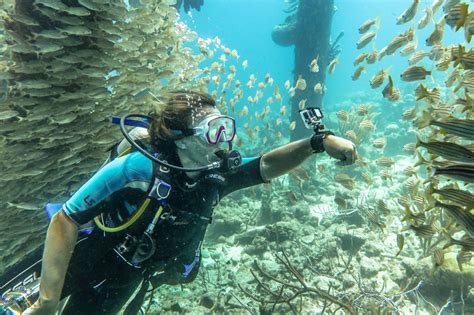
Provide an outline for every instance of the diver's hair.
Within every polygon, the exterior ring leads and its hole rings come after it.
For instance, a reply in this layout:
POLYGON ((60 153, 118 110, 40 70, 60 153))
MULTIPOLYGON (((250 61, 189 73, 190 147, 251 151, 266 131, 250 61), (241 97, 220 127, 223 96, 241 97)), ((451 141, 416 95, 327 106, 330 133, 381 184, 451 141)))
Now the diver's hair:
POLYGON ((160 98, 158 103, 149 114, 151 118, 151 122, 148 129, 148 132, 150 136, 151 144, 162 151, 171 149, 175 147, 174 141, 183 138, 178 134, 172 130, 183 130, 187 129, 193 124, 196 117, 203 109, 210 108, 216 108, 216 103, 212 96, 206 93, 188 90, 175 90, 168 92, 160 98))

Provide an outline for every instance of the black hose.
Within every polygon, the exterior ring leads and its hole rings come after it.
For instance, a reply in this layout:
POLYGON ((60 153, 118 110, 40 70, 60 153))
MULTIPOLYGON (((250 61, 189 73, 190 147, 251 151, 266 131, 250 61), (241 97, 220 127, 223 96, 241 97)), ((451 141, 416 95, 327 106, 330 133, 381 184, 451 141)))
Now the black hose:
POLYGON ((130 136, 125 128, 125 120, 131 117, 138 118, 146 119, 150 119, 150 117, 146 115, 142 114, 130 114, 123 116, 120 120, 120 128, 123 135, 128 142, 137 150, 151 160, 161 165, 171 169, 188 172, 193 172, 209 170, 218 168, 222 167, 220 162, 215 162, 211 164, 202 167, 192 168, 187 168, 181 167, 174 165, 172 165, 164 161, 160 160, 152 155, 147 151, 138 145, 130 136))

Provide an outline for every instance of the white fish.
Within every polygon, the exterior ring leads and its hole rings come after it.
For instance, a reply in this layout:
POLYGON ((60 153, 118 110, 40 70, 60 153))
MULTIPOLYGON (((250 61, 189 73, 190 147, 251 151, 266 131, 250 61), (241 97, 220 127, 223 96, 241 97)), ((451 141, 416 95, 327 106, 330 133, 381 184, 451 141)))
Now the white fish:
POLYGON ((433 2, 431 6, 432 14, 435 15, 445 0, 433 0, 433 2))
POLYGON ((420 20, 418 24, 418 29, 422 29, 425 28, 432 19, 433 17, 433 11, 431 8, 427 8, 425 9, 425 13, 423 16, 420 20))
POLYGON ((421 50, 417 52, 409 59, 409 64, 412 65, 414 65, 420 61, 424 58, 430 56, 430 53, 422 50, 421 50))
POLYGON ((397 23, 395 24, 399 25, 404 24, 412 20, 415 16, 418 8, 419 2, 419 0, 414 0, 411 6, 405 11, 397 18, 397 23))
POLYGON ((317 83, 314 87, 314 92, 318 94, 322 94, 323 92, 323 87, 321 83, 317 83))
POLYGON ((359 28, 359 33, 362 34, 366 33, 371 27, 373 25, 375 25, 377 29, 379 28, 380 18, 381 17, 375 17, 377 18, 366 20, 359 28))
POLYGON ((319 55, 314 59, 312 60, 309 66, 310 67, 310 71, 314 73, 320 72, 319 71, 319 67, 318 63, 319 55))
POLYGON ((340 59, 336 58, 335 59, 331 61, 328 67, 328 74, 332 75, 334 72, 337 64, 339 64, 339 60, 340 59))
POLYGON ((371 32, 365 33, 358 41, 356 44, 358 50, 363 48, 373 40, 377 35, 377 33, 373 31, 371 32))
POLYGON ((11 110, 6 110, 1 112, 0 113, 0 120, 6 120, 11 118, 16 117, 18 116, 18 112, 11 110))
POLYGON ((407 56, 412 54, 416 51, 417 47, 417 42, 410 42, 407 44, 401 49, 400 54, 402 56, 407 56))

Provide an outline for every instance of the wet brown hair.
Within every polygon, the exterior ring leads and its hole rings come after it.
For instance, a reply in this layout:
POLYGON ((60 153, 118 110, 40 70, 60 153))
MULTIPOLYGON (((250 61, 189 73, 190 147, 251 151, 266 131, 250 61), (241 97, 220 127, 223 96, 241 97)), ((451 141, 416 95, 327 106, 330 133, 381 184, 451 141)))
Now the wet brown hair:
POLYGON ((189 128, 194 122, 198 118, 209 109, 216 109, 216 103, 212 96, 206 93, 202 92, 187 90, 176 90, 168 92, 164 96, 160 97, 158 103, 149 114, 151 118, 151 122, 149 126, 148 131, 152 145, 161 150, 168 150, 175 147, 174 141, 182 138, 182 136, 176 134, 173 130, 184 130, 189 128))

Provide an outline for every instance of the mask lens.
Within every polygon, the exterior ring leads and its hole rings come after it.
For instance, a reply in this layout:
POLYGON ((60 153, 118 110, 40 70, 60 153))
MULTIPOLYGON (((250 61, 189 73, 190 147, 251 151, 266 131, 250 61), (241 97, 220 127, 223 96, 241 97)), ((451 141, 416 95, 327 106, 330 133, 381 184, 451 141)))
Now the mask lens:
POLYGON ((234 120, 229 117, 217 117, 217 118, 210 120, 208 124, 209 129, 207 135, 208 141, 212 144, 216 144, 219 142, 223 142, 232 141, 235 135, 235 129, 234 120))

